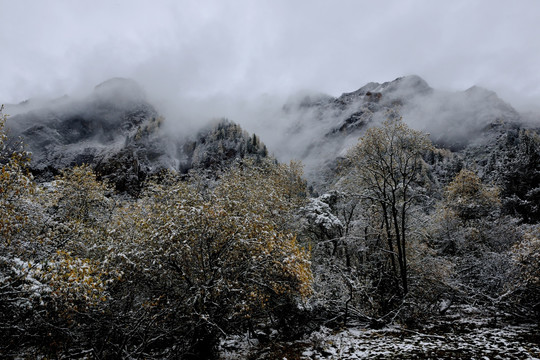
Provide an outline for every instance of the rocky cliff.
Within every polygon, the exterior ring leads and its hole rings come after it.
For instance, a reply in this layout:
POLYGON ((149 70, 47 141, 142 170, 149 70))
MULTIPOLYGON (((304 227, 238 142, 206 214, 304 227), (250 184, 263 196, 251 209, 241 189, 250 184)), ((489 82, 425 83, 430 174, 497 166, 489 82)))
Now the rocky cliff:
POLYGON ((32 155, 32 170, 37 179, 44 181, 50 180, 63 169, 84 163, 92 165, 100 177, 113 183, 118 191, 137 194, 147 176, 165 169, 186 172, 193 168, 217 168, 221 164, 229 163, 238 157, 248 156, 267 156, 266 149, 256 136, 249 135, 238 126, 228 121, 218 121, 200 130, 198 134, 171 133, 162 130, 164 119, 148 101, 142 89, 132 80, 115 78, 98 85, 90 96, 77 100, 66 97, 50 102, 42 102, 35 106, 31 100, 9 108, 18 114, 9 118, 8 124, 12 137, 21 137, 32 155))
POLYGON ((479 87, 473 87, 463 92, 447 92, 433 89, 419 76, 407 76, 383 83, 371 82, 354 91, 335 97, 322 94, 313 94, 292 100, 285 104, 280 113, 288 127, 284 128, 268 122, 270 136, 262 131, 262 140, 273 139, 268 150, 258 136, 248 134, 239 126, 228 120, 217 121, 201 129, 198 134, 163 131, 164 119, 148 101, 143 90, 132 80, 115 78, 96 86, 92 94, 82 99, 63 98, 50 102, 29 101, 7 109, 16 114, 9 119, 8 124, 14 136, 22 136, 32 154, 32 170, 40 180, 50 179, 64 168, 85 163, 91 164, 101 176, 113 182, 119 191, 137 192, 146 177, 163 169, 169 169, 185 173, 194 168, 216 170, 240 157, 248 156, 259 157, 274 154, 281 160, 296 159, 304 161, 308 177, 317 182, 320 175, 335 164, 369 127, 379 124, 389 116, 400 116, 413 128, 428 132, 436 145, 458 152, 468 151, 484 157, 491 156, 492 150, 510 131, 515 134, 522 125, 521 115, 493 92, 479 87))

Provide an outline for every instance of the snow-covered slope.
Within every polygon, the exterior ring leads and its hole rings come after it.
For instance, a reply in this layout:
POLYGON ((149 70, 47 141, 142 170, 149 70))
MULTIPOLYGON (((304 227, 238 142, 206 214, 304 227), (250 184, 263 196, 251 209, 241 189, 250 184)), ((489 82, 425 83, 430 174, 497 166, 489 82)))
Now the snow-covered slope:
POLYGON ((389 82, 381 83, 371 82, 355 91, 343 94, 336 98, 324 95, 312 95, 292 100, 283 107, 282 115, 290 125, 276 143, 269 144, 278 157, 283 159, 294 158, 302 160, 305 164, 308 177, 317 178, 321 169, 335 164, 335 159, 345 154, 348 148, 355 144, 367 128, 379 124, 388 117, 390 113, 397 114, 412 128, 429 133, 436 145, 459 151, 470 145, 477 145, 487 143, 493 138, 521 123, 521 116, 513 107, 502 100, 493 92, 476 86, 462 92, 447 92, 433 89, 421 77, 413 75, 399 78, 389 82))
MULTIPOLYGON (((293 98, 285 104, 277 115, 281 120, 257 127, 260 137, 268 146, 268 152, 283 161, 294 159, 304 161, 307 177, 316 182, 325 182, 323 174, 335 164, 369 127, 379 124, 392 113, 400 115, 413 128, 430 133, 432 139, 437 145, 460 151, 467 147, 493 144, 494 140, 509 130, 520 126, 521 116, 517 111, 491 91, 476 86, 462 92, 447 92, 433 89, 419 76, 412 75, 381 83, 371 82, 352 92, 345 93, 338 97, 316 94, 293 98)), ((181 132, 163 131, 158 111, 147 101, 144 91, 132 80, 115 78, 98 85, 89 97, 81 99, 62 98, 54 101, 32 100, 6 108, 13 116, 7 121, 13 135, 22 135, 33 155, 32 169, 39 177, 49 177, 63 168, 77 164, 90 163, 106 177, 110 176, 121 188, 126 189, 138 183, 148 174, 164 168, 186 171, 193 165, 194 143, 199 147, 196 153, 200 163, 216 163, 216 159, 230 159, 237 156, 229 151, 228 155, 213 153, 212 160, 204 159, 204 149, 216 150, 197 134, 189 137, 181 132)), ((214 139, 235 143, 234 148, 241 152, 247 141, 241 131, 234 130, 238 139, 214 139)), ((202 129, 202 134, 210 135, 209 129, 202 129)), ((262 113, 260 122, 266 122, 262 113)), ((266 152, 261 149, 254 152, 266 152)))
POLYGON ((229 163, 237 157, 252 156, 267 156, 267 150, 257 136, 253 137, 238 126, 228 121, 220 121, 208 124, 195 134, 188 134, 181 131, 172 131, 164 125, 165 120, 147 100, 144 92, 136 82, 128 79, 114 78, 99 84, 90 96, 80 99, 63 98, 52 101, 41 100, 37 101, 32 100, 7 108, 7 112, 16 113, 7 120, 12 138, 21 137, 32 155, 32 170, 39 180, 49 180, 63 169, 85 163, 91 165, 101 177, 110 180, 118 190, 137 193, 146 176, 165 169, 186 172, 193 167, 218 169, 222 164, 229 163))

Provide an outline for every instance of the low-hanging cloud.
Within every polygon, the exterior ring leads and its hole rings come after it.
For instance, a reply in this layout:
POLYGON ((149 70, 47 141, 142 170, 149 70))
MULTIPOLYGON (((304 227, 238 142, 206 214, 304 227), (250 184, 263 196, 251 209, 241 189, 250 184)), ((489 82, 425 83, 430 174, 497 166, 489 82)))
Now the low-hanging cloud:
MULTIPOLYGON (((166 118, 169 127, 188 134, 215 118, 225 117, 258 134, 284 158, 300 157, 302 148, 318 134, 324 134, 330 125, 324 121, 312 122, 313 114, 306 112, 291 114, 282 111, 283 105, 298 94, 322 92, 336 97, 345 92, 353 91, 371 81, 384 82, 409 74, 419 74, 434 88, 459 92, 476 84, 496 91, 502 98, 519 107, 532 108, 540 102, 540 73, 535 69, 540 60, 540 27, 536 15, 540 10, 540 3, 533 0, 520 1, 510 7, 501 2, 464 0, 445 3, 422 0, 378 2, 345 0, 337 1, 238 1, 225 3, 217 0, 208 2, 167 0, 151 3, 144 1, 94 1, 87 3, 61 0, 44 3, 26 0, 16 1, 0 0, 0 44, 5 55, 0 58, 0 103, 16 103, 31 97, 84 96, 92 91, 94 86, 112 77, 134 78, 144 89, 148 98, 166 118), (294 123, 299 120, 309 131, 294 133, 294 123)), ((439 109, 437 98, 433 98, 433 109, 439 109)))
POLYGON ((304 88, 325 92, 336 96, 342 92, 351 91, 369 81, 384 81, 412 73, 419 74, 435 87, 461 89, 477 84, 490 88, 499 87, 527 96, 540 97, 539 78, 535 67, 540 57, 540 49, 537 40, 540 29, 536 18, 540 5, 537 1, 521 1, 509 7, 504 3, 489 1, 456 1, 449 3, 425 1, 393 1, 381 3, 370 1, 236 1, 232 3, 163 0, 157 3, 141 1, 94 1, 90 3, 59 0, 45 3, 24 0, 1 2, 0 23, 0 44, 5 55, 0 61, 0 98, 9 103, 44 93, 52 93, 58 96, 92 86, 112 76, 133 77, 152 93, 161 88, 166 95, 213 95, 221 93, 248 96, 254 93, 291 93, 304 88))

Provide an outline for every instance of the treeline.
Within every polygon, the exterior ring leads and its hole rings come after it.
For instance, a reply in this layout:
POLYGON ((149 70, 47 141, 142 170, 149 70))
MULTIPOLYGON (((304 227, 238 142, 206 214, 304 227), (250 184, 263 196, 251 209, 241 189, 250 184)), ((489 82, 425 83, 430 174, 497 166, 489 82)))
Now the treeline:
POLYGON ((314 243, 312 254, 315 293, 326 317, 342 323, 354 320, 378 326, 396 321, 417 327, 436 316, 443 315, 455 305, 472 305, 494 320, 505 318, 521 321, 539 318, 540 302, 540 228, 538 215, 540 180, 540 136, 532 130, 523 130, 500 137, 485 161, 472 149, 464 155, 433 147, 426 134, 408 128, 394 112, 380 127, 370 128, 344 159, 329 191, 309 201, 303 212, 306 223, 303 235, 314 243))
POLYGON ((238 158, 248 157, 258 160, 268 157, 269 154, 266 145, 262 143, 256 134, 251 135, 237 124, 225 119, 220 119, 208 129, 201 131, 195 139, 184 144, 183 149, 189 160, 185 167, 181 172, 186 172, 190 169, 204 169, 208 172, 215 172, 228 167, 238 158))
POLYGON ((226 334, 256 331, 262 322, 285 331, 288 315, 310 296, 312 277, 308 252, 299 245, 291 227, 294 212, 305 200, 305 184, 298 164, 281 165, 273 161, 241 160, 229 170, 220 174, 218 183, 193 173, 187 181, 168 173, 146 183, 143 193, 138 199, 117 197, 109 185, 99 181, 88 165, 66 170, 50 184, 36 184, 27 170, 29 156, 20 148, 10 148, 5 133, 1 131, 2 157, 0 191, 1 224, 0 293, 1 355, 7 357, 42 355, 47 357, 138 358, 208 358, 213 356, 218 340, 226 334))
MULTIPOLYGON (((539 136, 529 131, 518 134, 515 146, 495 165, 500 183, 484 183, 476 170, 448 151, 434 148, 426 135, 408 128, 395 113, 382 126, 369 129, 343 161, 326 193, 310 198, 299 163, 280 164, 268 157, 258 138, 242 134, 242 141, 231 143, 230 147, 247 147, 261 157, 240 159, 209 177, 194 171, 188 177, 166 172, 147 181, 138 197, 120 196, 86 165, 66 170, 51 183, 37 184, 28 171, 29 157, 20 143, 11 143, 4 130, 5 116, 0 123, 0 291, 0 354, 6 357, 34 356, 80 358, 215 358, 220 339, 233 334, 248 334, 262 341, 278 338, 292 339, 323 325, 340 326, 360 322, 376 327, 395 322, 419 327, 428 317, 444 314, 452 305, 471 303, 526 319, 540 303, 540 231, 533 201, 537 195, 540 146, 539 136), (513 177, 518 168, 524 176, 513 177)), ((219 149, 240 129, 224 123, 212 135, 219 149)))

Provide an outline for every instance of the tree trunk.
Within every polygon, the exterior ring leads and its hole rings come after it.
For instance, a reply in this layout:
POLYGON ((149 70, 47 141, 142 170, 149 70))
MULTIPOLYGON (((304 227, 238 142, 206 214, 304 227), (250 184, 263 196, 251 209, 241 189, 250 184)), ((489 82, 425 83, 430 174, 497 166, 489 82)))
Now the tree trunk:
POLYGON ((398 218, 398 211, 394 202, 392 205, 392 214, 395 232, 396 234, 396 239, 398 251, 398 260, 400 271, 400 276, 402 284, 403 291, 403 295, 406 295, 408 291, 407 277, 405 257, 404 248, 404 241, 405 239, 403 231, 400 231, 400 222, 398 218))
POLYGON ((390 256, 392 267, 393 272, 396 278, 398 277, 398 274, 395 262, 395 254, 392 241, 391 227, 390 223, 387 209, 385 204, 382 201, 381 205, 383 210, 384 224, 385 229, 387 234, 387 238, 388 246, 390 252, 390 256))

